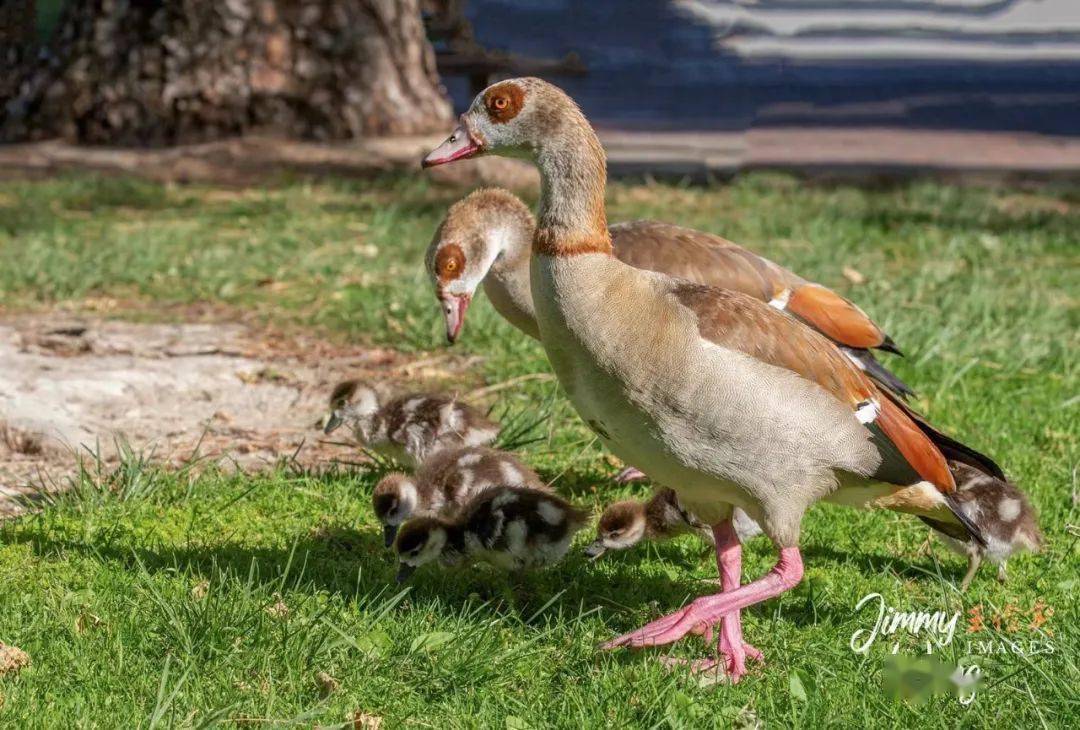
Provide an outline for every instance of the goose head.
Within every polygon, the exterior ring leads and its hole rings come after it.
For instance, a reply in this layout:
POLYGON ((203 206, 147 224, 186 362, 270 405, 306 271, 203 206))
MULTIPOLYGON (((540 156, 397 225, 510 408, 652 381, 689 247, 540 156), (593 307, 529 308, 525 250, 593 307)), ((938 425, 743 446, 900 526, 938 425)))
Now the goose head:
POLYGON ((492 188, 477 190, 451 207, 436 231, 427 251, 425 263, 444 317, 448 342, 455 343, 463 326, 466 313, 477 288, 483 283, 497 309, 512 322, 520 318, 521 312, 504 310, 526 310, 526 316, 531 317, 531 301, 518 301, 528 299, 528 253, 535 222, 530 211, 522 201, 506 190, 492 188))
POLYGON ((541 176, 541 197, 538 210, 539 225, 534 236, 533 251, 550 254, 611 253, 610 235, 607 228, 604 195, 606 180, 606 158, 597 136, 575 102, 558 87, 536 78, 519 78, 498 82, 481 92, 462 116, 458 127, 445 142, 423 159, 423 166, 428 167, 486 154, 523 158, 537 165, 541 176))
POLYGON ((394 549, 398 559, 397 582, 403 582, 409 578, 416 569, 422 565, 439 560, 448 541, 448 533, 446 525, 433 518, 423 517, 408 521, 402 526, 394 543, 394 549))
POLYGON ((642 502, 629 500, 614 503, 608 506, 601 515, 598 525, 598 537, 586 550, 586 556, 596 559, 609 550, 623 550, 633 547, 644 537, 647 529, 646 505, 642 502))
POLYGON ((372 496, 372 504, 376 517, 383 526, 385 546, 389 547, 393 544, 400 525, 412 515, 417 506, 419 495, 416 485, 412 478, 400 472, 393 472, 382 478, 375 487, 372 496))
POLYGON ((545 146, 582 128, 591 129, 574 101, 559 88, 540 79, 527 77, 501 81, 488 87, 475 97, 469 108, 459 119, 459 124, 450 137, 423 159, 422 167, 429 167, 487 154, 522 158, 534 161, 545 146))
POLYGON ((357 380, 350 380, 339 383, 333 390, 329 400, 329 412, 325 420, 324 431, 328 435, 346 422, 362 423, 371 419, 379 408, 379 396, 374 388, 357 380))

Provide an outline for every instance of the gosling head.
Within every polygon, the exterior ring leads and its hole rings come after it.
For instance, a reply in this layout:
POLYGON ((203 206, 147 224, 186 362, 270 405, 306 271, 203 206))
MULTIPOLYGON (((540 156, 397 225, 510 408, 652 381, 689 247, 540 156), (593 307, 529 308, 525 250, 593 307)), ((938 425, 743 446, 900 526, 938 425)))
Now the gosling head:
POLYGON ((436 231, 427 251, 425 263, 444 317, 448 342, 454 344, 464 324, 465 314, 477 289, 498 259, 519 248, 527 252, 535 224, 531 213, 522 201, 508 191, 493 188, 477 190, 452 206, 436 231))
POLYGON ((394 544, 395 537, 401 524, 410 518, 417 506, 419 494, 415 483, 412 478, 402 473, 395 472, 387 475, 380 480, 373 491, 372 500, 373 509, 377 518, 384 528, 384 541, 387 548, 394 544))
POLYGON ((419 566, 438 560, 441 556, 448 540, 446 525, 433 518, 424 517, 411 520, 402 526, 394 542, 394 549, 398 559, 397 582, 405 582, 419 566))
POLYGON ((598 524, 598 537, 586 550, 586 556, 596 560, 608 550, 623 550, 633 547, 644 537, 647 529, 646 506, 643 502, 628 500, 611 504, 603 511, 598 524))
POLYGON ((371 417, 379 409, 379 396, 374 388, 357 380, 349 380, 338 384, 332 391, 329 401, 329 412, 325 422, 324 433, 329 434, 335 430, 347 421, 357 421, 371 417))

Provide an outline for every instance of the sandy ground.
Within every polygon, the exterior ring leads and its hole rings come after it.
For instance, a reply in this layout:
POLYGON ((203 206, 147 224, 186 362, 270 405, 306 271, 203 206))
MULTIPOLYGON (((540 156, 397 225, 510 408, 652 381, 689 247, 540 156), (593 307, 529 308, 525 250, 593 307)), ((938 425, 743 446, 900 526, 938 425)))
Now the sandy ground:
POLYGON ((449 353, 414 361, 390 350, 337 346, 320 340, 264 332, 242 324, 137 324, 56 314, 0 319, 0 515, 15 513, 46 490, 63 489, 80 458, 99 454, 108 462, 115 462, 120 443, 165 463, 180 464, 195 454, 244 470, 261 469, 287 457, 308 468, 364 459, 358 451, 334 437, 327 440, 318 429, 332 385, 351 376, 398 383, 398 387, 431 388, 451 380, 460 382, 473 361, 449 353))

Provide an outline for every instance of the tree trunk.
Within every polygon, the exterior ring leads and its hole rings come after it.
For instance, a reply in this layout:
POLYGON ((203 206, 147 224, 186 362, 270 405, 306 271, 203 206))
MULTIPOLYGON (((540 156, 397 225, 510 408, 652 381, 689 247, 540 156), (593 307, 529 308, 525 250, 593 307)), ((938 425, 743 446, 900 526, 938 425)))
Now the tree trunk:
POLYGON ((36 0, 0 0, 0 101, 15 92, 17 75, 9 70, 18 68, 30 58, 36 49, 36 0))
POLYGON ((47 58, 21 70, 17 91, 8 98, 0 125, 0 139, 10 141, 60 136, 75 142, 127 145, 160 145, 205 141, 257 131, 304 139, 345 139, 376 135, 423 133, 445 129, 452 120, 451 109, 436 75, 433 52, 426 38, 416 0, 73 0, 69 0, 47 58))

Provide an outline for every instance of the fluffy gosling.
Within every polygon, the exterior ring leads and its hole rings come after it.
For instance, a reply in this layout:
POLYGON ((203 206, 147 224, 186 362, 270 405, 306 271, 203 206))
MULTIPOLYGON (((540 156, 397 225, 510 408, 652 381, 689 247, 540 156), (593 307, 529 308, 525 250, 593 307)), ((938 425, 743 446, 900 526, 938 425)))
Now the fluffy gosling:
MULTIPOLYGON (((711 543, 715 542, 710 526, 701 522, 681 504, 674 490, 662 487, 647 501, 629 500, 613 503, 604 510, 598 524, 598 538, 586 548, 586 555, 595 560, 609 550, 625 550, 637 545, 642 539, 662 541, 692 532, 711 543)), ((761 533, 761 527, 740 509, 736 508, 733 515, 733 524, 740 541, 744 542, 761 533)))
POLYGON ((376 485, 372 497, 373 509, 378 520, 383 526, 386 547, 392 546, 399 526, 407 520, 416 517, 451 517, 457 513, 476 495, 489 488, 501 485, 523 487, 544 491, 548 489, 533 470, 513 454, 481 446, 470 446, 437 452, 425 461, 412 477, 399 472, 389 473, 376 485))
POLYGON ((998 568, 997 579, 1003 583, 1006 579, 1006 562, 1013 554, 1026 550, 1036 552, 1042 547, 1043 537, 1038 526, 1036 513, 1024 493, 1011 483, 986 474, 966 464, 954 461, 949 464, 958 489, 952 494, 961 511, 980 528, 987 544, 984 548, 964 533, 959 536, 951 536, 940 531, 935 532, 950 549, 968 558, 968 569, 960 585, 960 590, 965 592, 985 557, 998 568))
POLYGON ((447 396, 415 393, 398 396, 382 404, 378 393, 372 386, 351 379, 337 385, 330 396, 330 411, 323 431, 328 434, 343 425, 348 425, 359 443, 376 452, 414 467, 438 451, 455 447, 491 444, 499 434, 499 426, 476 409, 447 396))
POLYGON ((394 544, 399 564, 397 580, 403 583, 419 566, 436 561, 449 565, 479 561, 510 571, 521 571, 546 567, 559 561, 566 553, 575 535, 588 522, 588 514, 552 493, 520 487, 502 486, 489 489, 474 497, 454 520, 431 517, 416 518, 402 525, 394 544))

